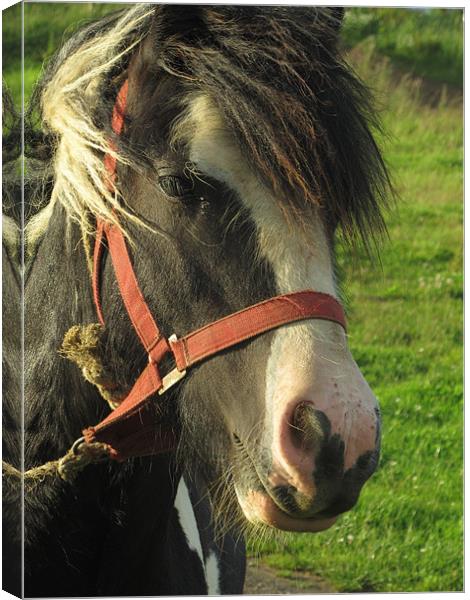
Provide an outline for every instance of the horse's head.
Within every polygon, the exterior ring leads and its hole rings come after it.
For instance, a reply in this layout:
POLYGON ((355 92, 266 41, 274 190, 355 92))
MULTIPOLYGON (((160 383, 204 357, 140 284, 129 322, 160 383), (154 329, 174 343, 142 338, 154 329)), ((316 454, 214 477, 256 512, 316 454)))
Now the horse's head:
MULTIPOLYGON (((369 107, 364 89, 337 56, 338 13, 317 9, 234 7, 158 7, 147 20, 149 28, 125 66, 125 74, 111 72, 116 89, 125 76, 129 85, 126 121, 119 145, 123 159, 118 168, 118 186, 130 218, 120 219, 129 236, 135 271, 148 304, 164 333, 181 335, 276 294, 311 289, 338 297, 334 273, 334 233, 338 225, 348 234, 356 227, 362 232, 380 221, 378 202, 388 182, 383 164, 368 127, 369 107)), ((346 334, 338 323, 314 319, 283 326, 217 355, 193 369, 165 403, 177 409, 182 428, 183 458, 193 457, 209 477, 233 486, 244 515, 251 521, 289 530, 318 531, 331 525, 337 515, 355 505, 361 488, 378 464, 380 422, 377 401, 349 352, 346 334)), ((109 326, 108 343, 122 369, 120 377, 130 383, 145 360, 118 296, 109 260, 103 270, 103 304, 109 326)), ((103 104, 109 108, 111 93, 103 104)))

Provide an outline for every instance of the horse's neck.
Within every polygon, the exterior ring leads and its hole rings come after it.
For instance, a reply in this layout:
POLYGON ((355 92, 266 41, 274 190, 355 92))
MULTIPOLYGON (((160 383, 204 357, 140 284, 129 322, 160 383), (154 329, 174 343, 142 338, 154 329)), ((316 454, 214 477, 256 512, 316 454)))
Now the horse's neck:
MULTIPOLYGON (((38 484, 31 493, 25 494, 25 565, 27 573, 27 592, 32 595, 48 595, 52 588, 61 595, 97 593, 98 580, 103 589, 109 588, 116 577, 116 563, 128 578, 132 572, 119 556, 142 560, 137 542, 152 546, 153 553, 165 537, 175 493, 175 472, 165 456, 155 460, 145 459, 134 463, 89 465, 72 485, 64 484, 58 477, 38 484), (80 554, 68 559, 73 568, 64 563, 62 549, 73 554, 79 548, 80 554), (49 558, 43 565, 43 554, 49 558)), ((64 455, 84 427, 98 423, 107 411, 107 405, 93 386, 84 380, 79 369, 59 353, 64 335, 72 325, 92 323, 97 321, 92 299, 91 285, 79 227, 67 221, 63 209, 56 207, 46 231, 36 249, 34 260, 30 267, 25 287, 25 469, 64 455)))
MULTIPOLYGON (((71 487, 58 480, 40 482, 30 493, 25 493, 25 590, 28 596, 57 595, 185 594, 206 591, 205 561, 216 549, 210 536, 205 540, 199 537, 197 520, 185 485, 180 485, 176 504, 175 497, 179 475, 172 461, 164 455, 153 458, 122 464, 88 466, 71 487), (181 578, 181 562, 185 565, 185 577, 181 578)), ((64 335, 72 325, 96 322, 80 229, 67 221, 63 211, 57 206, 41 243, 37 247, 34 261, 30 268, 25 291, 25 468, 62 456, 84 426, 97 423, 106 409, 106 405, 95 389, 84 381, 78 368, 60 355, 59 351, 64 335)), ((202 530, 208 535, 210 512, 207 505, 202 530)), ((196 503, 200 510, 206 489, 203 485, 196 503)), ((229 551, 239 556, 239 549, 229 551)))
POLYGON ((25 459, 25 466, 58 457, 68 449, 73 441, 81 435, 81 429, 94 423, 103 414, 104 402, 94 388, 85 382, 78 368, 59 353, 64 335, 72 325, 96 322, 92 301, 90 281, 79 227, 67 220, 64 210, 60 206, 56 206, 42 239, 38 247, 25 284, 25 318, 24 322, 25 368, 25 432, 27 439, 25 459))

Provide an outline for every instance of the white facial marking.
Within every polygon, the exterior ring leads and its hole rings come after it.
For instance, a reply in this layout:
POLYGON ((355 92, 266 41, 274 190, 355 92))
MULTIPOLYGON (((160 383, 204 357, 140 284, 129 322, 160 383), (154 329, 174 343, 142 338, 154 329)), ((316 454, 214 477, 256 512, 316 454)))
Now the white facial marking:
POLYGON ((191 105, 186 117, 175 126, 174 137, 187 137, 190 141, 190 159, 204 172, 225 183, 238 193, 239 198, 249 210, 258 230, 260 250, 262 257, 268 260, 274 270, 280 294, 309 288, 335 295, 335 289, 331 259, 326 237, 320 218, 313 219, 308 231, 302 232, 298 226, 286 220, 277 201, 272 194, 258 179, 250 168, 233 136, 226 129, 220 114, 215 106, 204 96, 198 96, 191 105))
MULTIPOLYGON (((258 179, 248 165, 232 135, 226 129, 218 109, 204 95, 194 98, 186 117, 177 126, 176 137, 183 136, 190 140, 190 159, 204 172, 225 183, 238 193, 239 198, 250 211, 258 230, 260 254, 271 266, 275 274, 277 287, 280 294, 308 289, 335 295, 334 277, 331 258, 326 236, 320 218, 312 219, 310 225, 303 230, 286 220, 277 201, 272 194, 258 179)), ((311 364, 312 354, 312 339, 331 339, 331 332, 338 330, 333 336, 336 343, 344 344, 344 335, 338 326, 325 322, 311 321, 278 329, 274 337, 272 357, 268 365, 268 398, 273 397, 277 368, 278 346, 289 347, 305 366, 311 364)))
POLYGON ((211 551, 206 561, 205 565, 207 586, 208 586, 208 595, 220 595, 220 571, 219 566, 218 559, 214 551, 211 551))
MULTIPOLYGON (((348 350, 344 330, 336 323, 319 320, 310 320, 277 328, 273 336, 266 377, 266 444, 270 446, 274 462, 288 481, 300 489, 300 477, 307 488, 313 471, 312 456, 300 469, 298 463, 304 458, 286 450, 287 425, 292 411, 299 402, 309 401, 318 409, 324 411, 330 420, 333 433, 339 433, 346 444, 346 468, 353 465, 362 450, 373 447, 375 417, 373 411, 375 399, 363 379, 348 350), (364 414, 368 433, 362 440, 357 440, 356 424, 362 420, 364 414)), ((190 105, 186 114, 175 127, 174 138, 186 141, 189 147, 191 160, 203 172, 225 183, 238 194, 239 199, 248 208, 257 228, 260 256, 270 264, 274 272, 278 293, 282 294, 307 289, 336 295, 332 261, 327 237, 319 214, 314 214, 305 227, 288 222, 282 213, 278 200, 258 179, 247 162, 233 136, 226 128, 217 107, 206 97, 197 95, 190 105)))

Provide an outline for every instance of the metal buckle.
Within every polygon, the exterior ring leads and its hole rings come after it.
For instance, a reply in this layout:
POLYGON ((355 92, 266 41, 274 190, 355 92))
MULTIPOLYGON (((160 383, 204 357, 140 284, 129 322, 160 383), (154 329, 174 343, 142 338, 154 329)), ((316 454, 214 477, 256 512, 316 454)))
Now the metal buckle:
MULTIPOLYGON (((186 374, 186 370, 181 371, 180 372, 176 366, 174 369, 165 375, 162 379, 162 385, 158 392, 159 395, 162 395, 182 379, 186 374)), ((169 343, 177 341, 177 336, 174 334, 168 338, 169 343)))
POLYGON ((186 374, 186 370, 180 371, 176 368, 170 372, 162 378, 162 387, 158 390, 158 394, 161 395, 165 393, 169 389, 181 380, 186 374))

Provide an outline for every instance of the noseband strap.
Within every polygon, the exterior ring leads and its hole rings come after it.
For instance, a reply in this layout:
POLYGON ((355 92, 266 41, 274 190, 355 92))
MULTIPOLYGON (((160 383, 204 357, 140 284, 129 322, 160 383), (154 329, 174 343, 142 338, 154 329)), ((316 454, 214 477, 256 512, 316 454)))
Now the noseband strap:
MULTIPOLYGON (((151 455, 168 451, 176 447, 177 433, 158 424, 152 401, 156 394, 162 395, 185 376, 187 370, 223 351, 231 349, 259 335, 287 324, 308 319, 322 319, 337 323, 346 329, 345 315, 341 304, 329 294, 308 290, 290 293, 268 299, 222 318, 179 338, 174 335, 167 338, 161 333, 143 295, 137 280, 124 236, 119 226, 98 220, 94 254, 93 296, 100 323, 105 324, 100 297, 100 266, 105 240, 111 258, 121 297, 134 329, 148 356, 148 363, 136 381, 126 398, 100 423, 83 431, 85 442, 101 442, 109 445, 111 457, 121 461, 133 456, 151 455), (160 372, 161 361, 168 356, 173 357, 174 369, 163 377, 160 372)), ((123 128, 127 93, 127 81, 119 92, 113 113, 112 128, 118 136, 123 128)), ((110 185, 114 185, 116 174, 116 159, 107 154, 105 159, 110 185)))

